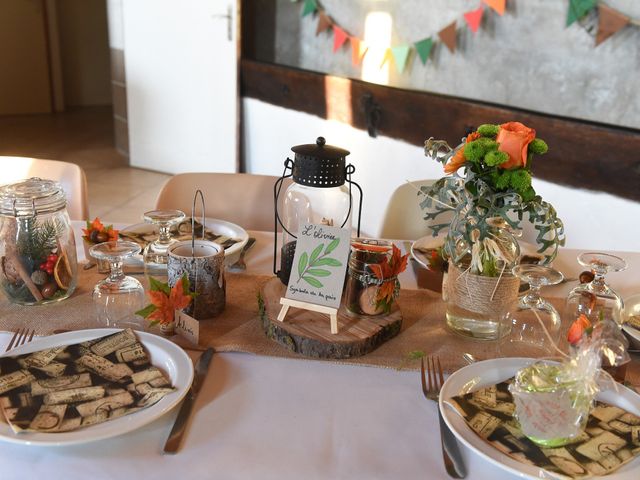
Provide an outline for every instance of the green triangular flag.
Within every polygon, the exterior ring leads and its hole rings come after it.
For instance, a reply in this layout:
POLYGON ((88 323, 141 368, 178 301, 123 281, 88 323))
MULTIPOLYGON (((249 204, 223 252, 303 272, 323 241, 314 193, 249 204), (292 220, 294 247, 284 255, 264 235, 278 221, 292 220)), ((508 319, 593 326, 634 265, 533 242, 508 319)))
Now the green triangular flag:
POLYGON ((302 17, 304 17, 308 15, 309 14, 316 12, 318 9, 317 1, 315 0, 305 0, 305 2, 303 8, 302 17))
POLYGON ((430 38, 426 38, 422 40, 415 43, 414 45, 421 60, 424 65, 428 59, 433 46, 433 40, 430 38))
POLYGON ((406 66, 410 51, 411 46, 407 45, 399 45, 401 46, 392 47, 391 49, 395 62, 398 73, 402 74, 406 66))
POLYGON ((567 18, 566 26, 569 26, 586 15, 590 11, 597 6, 597 0, 569 0, 569 6, 567 18))

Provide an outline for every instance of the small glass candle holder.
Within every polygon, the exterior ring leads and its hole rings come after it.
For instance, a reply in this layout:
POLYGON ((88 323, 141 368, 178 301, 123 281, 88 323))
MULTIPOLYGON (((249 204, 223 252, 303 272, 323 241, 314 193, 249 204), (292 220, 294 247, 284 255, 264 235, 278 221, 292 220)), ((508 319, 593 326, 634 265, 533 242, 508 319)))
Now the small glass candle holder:
POLYGON ((345 303, 348 313, 355 315, 375 315, 386 314, 390 312, 394 302, 398 295, 400 286, 396 275, 385 277, 382 273, 380 265, 390 262, 393 246, 390 241, 367 239, 357 239, 352 242, 345 291, 345 303))
POLYGON ((552 363, 541 361, 519 370, 510 388, 515 404, 515 417, 518 421, 523 434, 536 444, 550 449, 568 444, 583 431, 587 422, 594 392, 589 389, 588 384, 577 378, 567 375, 567 371, 562 364, 552 363))

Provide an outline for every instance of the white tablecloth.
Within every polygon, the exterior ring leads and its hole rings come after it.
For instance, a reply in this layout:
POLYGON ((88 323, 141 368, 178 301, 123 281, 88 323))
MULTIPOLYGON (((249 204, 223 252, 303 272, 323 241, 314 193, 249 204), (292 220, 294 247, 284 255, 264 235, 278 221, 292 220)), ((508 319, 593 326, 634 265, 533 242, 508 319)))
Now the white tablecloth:
MULTIPOLYGON (((161 452, 177 410, 137 431, 123 436, 84 445, 61 448, 0 444, 0 480, 32 478, 73 480, 89 477, 93 479, 128 478, 179 479, 354 479, 448 479, 442 463, 436 405, 422 397, 418 373, 301 360, 261 357, 236 353, 215 354, 181 450, 177 455, 165 456, 161 452)), ((628 273, 610 274, 610 284, 625 296, 640 292, 640 253, 621 254, 629 261, 628 273)), ((250 272, 271 273, 272 235, 252 231, 259 241, 246 257, 250 272)), ((506 479, 515 478, 468 449, 463 448, 470 479, 506 479)), ((568 276, 576 276, 581 269, 575 260, 578 251, 564 250, 555 264, 568 276)), ((640 460, 636 460, 611 479, 637 479, 640 460)), ((401 279, 406 289, 416 284, 409 268, 401 279)), ((570 286, 560 286, 546 293, 561 296, 570 286)), ((0 346, 8 342, 9 334, 0 334, 0 346)))

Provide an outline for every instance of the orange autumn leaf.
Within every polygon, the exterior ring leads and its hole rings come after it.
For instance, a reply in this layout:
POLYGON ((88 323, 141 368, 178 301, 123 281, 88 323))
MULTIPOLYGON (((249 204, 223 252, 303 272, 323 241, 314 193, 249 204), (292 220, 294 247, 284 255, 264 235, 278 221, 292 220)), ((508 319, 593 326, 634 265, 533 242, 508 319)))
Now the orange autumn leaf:
POLYGON ((175 310, 181 310, 185 308, 191 303, 192 297, 188 292, 188 279, 185 285, 185 277, 173 286, 168 295, 160 290, 150 290, 147 293, 152 305, 157 308, 147 316, 148 320, 159 322, 161 324, 167 324, 174 321, 175 310))
POLYGON ((568 334, 567 338, 568 342, 572 345, 576 345, 580 342, 586 332, 588 334, 592 326, 592 325, 588 318, 582 313, 573 323, 570 328, 568 334))

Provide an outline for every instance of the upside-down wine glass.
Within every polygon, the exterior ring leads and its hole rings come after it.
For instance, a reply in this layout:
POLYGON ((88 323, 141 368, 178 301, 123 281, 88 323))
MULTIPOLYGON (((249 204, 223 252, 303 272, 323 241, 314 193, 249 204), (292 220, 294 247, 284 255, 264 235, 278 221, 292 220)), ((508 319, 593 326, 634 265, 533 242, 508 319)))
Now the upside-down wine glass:
POLYGON ((95 285, 92 296, 99 326, 107 327, 142 329, 142 318, 134 313, 143 308, 145 301, 144 288, 138 280, 123 273, 123 264, 125 259, 139 253, 141 247, 134 242, 124 241, 111 241, 95 245, 90 248, 90 252, 93 257, 108 261, 110 266, 110 272, 109 276, 95 285))
POLYGON ((557 344, 560 338, 561 328, 561 319, 560 315, 553 305, 540 296, 540 287, 558 284, 563 280, 563 275, 551 267, 533 264, 519 264, 512 269, 513 274, 529 284, 530 289, 519 301, 516 307, 506 318, 507 324, 504 329, 511 329, 500 341, 499 348, 502 356, 513 357, 513 356, 535 358, 558 356, 557 344))
POLYGON ((143 254, 145 274, 166 282, 167 278, 168 248, 179 240, 171 237, 170 228, 185 219, 185 213, 179 210, 154 210, 143 213, 144 221, 158 226, 159 233, 159 237, 145 247, 143 254))
POLYGON ((623 322, 623 313, 624 306, 622 298, 605 283, 605 274, 609 272, 617 272, 625 270, 627 266, 625 260, 614 255, 592 252, 588 252, 578 255, 578 261, 581 265, 590 269, 594 276, 593 280, 589 283, 579 285, 570 292, 567 298, 565 307, 566 315, 572 322, 583 314, 594 324, 601 319, 610 319, 620 326, 623 322))

